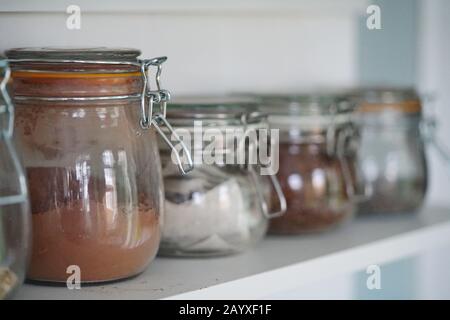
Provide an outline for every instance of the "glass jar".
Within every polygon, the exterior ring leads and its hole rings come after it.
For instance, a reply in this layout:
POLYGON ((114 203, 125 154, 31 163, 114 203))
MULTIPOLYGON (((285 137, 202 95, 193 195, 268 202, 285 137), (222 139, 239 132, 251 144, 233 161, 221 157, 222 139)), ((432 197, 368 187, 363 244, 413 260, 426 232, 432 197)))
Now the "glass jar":
POLYGON ((139 60, 140 51, 132 49, 111 49, 105 48, 77 49, 27 48, 8 50, 7 54, 11 62, 14 94, 17 110, 15 122, 16 128, 15 142, 23 158, 28 180, 32 215, 33 235, 33 249, 28 277, 34 280, 64 282, 70 277, 81 282, 102 282, 129 277, 141 273, 156 254, 160 241, 163 199, 161 168, 155 131, 161 132, 160 126, 167 124, 164 118, 168 92, 160 89, 159 78, 163 58, 139 60), (156 91, 150 90, 148 74, 150 66, 156 66, 156 91))
POLYGON ((283 213, 284 207, 270 213, 270 191, 272 187, 278 190, 278 204, 284 205, 284 199, 275 176, 261 175, 260 165, 253 153, 258 147, 259 136, 268 132, 266 119, 256 112, 255 105, 250 102, 218 97, 214 98, 193 98, 181 100, 171 105, 167 115, 182 140, 193 150, 195 170, 188 176, 180 175, 170 159, 174 156, 164 145, 160 150, 163 161, 163 173, 165 188, 165 219, 160 250, 160 255, 171 256, 188 256, 199 257, 224 255, 243 251, 263 238, 266 232, 269 218, 283 213))
POLYGON ((6 298, 11 297, 17 287, 23 282, 28 261, 30 246, 31 229, 28 200, 25 176, 12 142, 14 109, 6 89, 10 74, 9 68, 5 59, 0 58, 1 80, 0 89, 1 93, 0 100, 0 300, 6 298))
POLYGON ((325 230, 338 225, 352 216, 355 208, 354 202, 355 192, 355 165, 351 150, 354 139, 354 130, 351 120, 352 106, 336 97, 319 94, 286 96, 265 96, 261 97, 262 104, 261 111, 269 115, 268 120, 271 128, 279 130, 279 170, 277 175, 287 202, 287 212, 282 216, 271 220, 269 232, 276 234, 295 234, 325 230))
POLYGON ((357 153, 359 173, 362 182, 368 196, 358 206, 358 213, 380 213, 413 212, 422 206, 427 188, 427 166, 422 128, 423 123, 421 101, 417 94, 412 89, 367 89, 353 95, 358 101, 358 105, 355 115, 360 137, 360 146, 357 153))

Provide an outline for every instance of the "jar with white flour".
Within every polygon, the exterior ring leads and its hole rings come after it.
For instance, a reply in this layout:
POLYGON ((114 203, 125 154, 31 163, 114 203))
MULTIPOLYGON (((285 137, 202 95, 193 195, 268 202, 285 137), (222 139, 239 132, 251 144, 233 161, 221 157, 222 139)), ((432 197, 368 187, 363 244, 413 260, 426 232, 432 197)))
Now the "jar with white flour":
POLYGON ((191 148, 195 169, 188 175, 181 175, 176 166, 177 156, 182 157, 182 153, 176 154, 160 142, 160 150, 163 166, 163 173, 165 192, 165 209, 162 239, 159 254, 167 256, 191 256, 196 257, 225 255, 244 251, 262 239, 267 231, 268 219, 281 214, 285 211, 285 200, 275 176, 261 170, 261 150, 265 151, 265 159, 276 156, 269 147, 270 138, 266 118, 256 111, 256 105, 250 101, 237 101, 230 98, 190 98, 179 100, 169 106, 167 115, 180 139, 191 148), (273 188, 278 195, 277 204, 272 206, 270 193, 273 188), (275 207, 276 212, 268 212, 275 207), (264 142, 267 147, 261 147, 264 142))

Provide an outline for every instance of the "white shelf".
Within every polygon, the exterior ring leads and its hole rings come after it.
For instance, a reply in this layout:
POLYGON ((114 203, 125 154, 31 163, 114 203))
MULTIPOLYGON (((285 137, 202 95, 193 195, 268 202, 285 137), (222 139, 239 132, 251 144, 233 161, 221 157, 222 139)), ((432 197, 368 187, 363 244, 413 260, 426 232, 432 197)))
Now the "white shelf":
POLYGON ((430 248, 448 245, 450 241, 450 208, 425 208, 421 213, 414 215, 361 217, 331 232, 313 235, 292 237, 278 237, 270 236, 254 249, 244 254, 228 257, 209 259, 183 259, 157 258, 143 274, 132 279, 105 285, 93 286, 84 286, 79 290, 69 290, 64 287, 54 287, 25 284, 18 292, 16 299, 182 299, 262 299, 271 295, 336 275, 360 270, 372 264, 380 264, 406 257, 430 248))

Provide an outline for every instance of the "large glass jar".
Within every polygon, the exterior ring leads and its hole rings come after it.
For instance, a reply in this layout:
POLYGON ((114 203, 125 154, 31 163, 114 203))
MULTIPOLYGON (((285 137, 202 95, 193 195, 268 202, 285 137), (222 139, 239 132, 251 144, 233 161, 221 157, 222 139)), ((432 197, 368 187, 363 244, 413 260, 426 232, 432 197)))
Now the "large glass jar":
POLYGON ((139 50, 98 48, 92 49, 72 49, 29 48, 8 50, 7 54, 12 64, 14 98, 17 109, 15 142, 22 156, 27 175, 32 213, 33 247, 28 277, 33 280, 65 282, 69 276, 84 283, 114 280, 132 276, 141 272, 155 256, 160 242, 163 200, 161 167, 155 132, 161 124, 166 124, 164 116, 168 92, 160 90, 158 81, 156 92, 149 89, 148 70, 151 66, 157 67, 157 81, 165 58, 139 60, 139 50))
POLYGON ((171 256, 189 256, 198 257, 223 255, 240 252, 261 240, 266 232, 269 218, 282 213, 285 208, 280 208, 270 212, 270 188, 278 190, 278 204, 284 205, 284 198, 274 176, 261 175, 258 159, 252 158, 251 153, 258 149, 259 136, 267 133, 267 121, 255 110, 255 105, 250 102, 217 97, 215 98, 198 98, 182 99, 171 105, 167 115, 180 137, 193 151, 194 170, 187 176, 181 176, 172 162, 173 153, 163 145, 161 151, 165 189, 165 219, 160 250, 160 255, 171 256))
POLYGON ((272 129, 279 129, 279 170, 277 176, 279 180, 287 202, 287 212, 282 216, 271 220, 269 232, 276 234, 295 234, 325 230, 338 225, 352 216, 355 207, 354 203, 355 191, 354 158, 351 151, 354 130, 351 120, 352 106, 336 97, 319 94, 286 96, 263 96, 261 111, 269 115, 268 121, 272 129))
POLYGON ((12 142, 14 109, 6 89, 10 73, 6 60, 0 58, 1 79, 0 90, 1 91, 0 98, 0 300, 6 298, 11 297, 17 287, 23 282, 28 261, 30 246, 31 227, 27 192, 25 176, 12 142))
POLYGON ((421 207, 424 201, 427 187, 427 167, 422 129, 424 124, 422 114, 421 102, 417 94, 412 89, 374 89, 370 90, 362 90, 353 96, 357 98, 358 104, 355 115, 359 130, 360 144, 357 155, 361 180, 368 196, 359 204, 358 213, 381 213, 412 212, 421 207))

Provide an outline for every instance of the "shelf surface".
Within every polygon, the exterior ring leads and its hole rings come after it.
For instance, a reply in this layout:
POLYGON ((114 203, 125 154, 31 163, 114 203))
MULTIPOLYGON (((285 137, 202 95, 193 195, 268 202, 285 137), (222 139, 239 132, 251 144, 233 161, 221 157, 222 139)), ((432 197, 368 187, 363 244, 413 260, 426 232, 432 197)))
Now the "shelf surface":
POLYGON ((218 258, 200 259, 157 258, 144 273, 134 278, 119 282, 94 286, 84 286, 79 290, 69 290, 65 287, 26 284, 17 292, 16 299, 159 299, 163 298, 176 299, 263 299, 277 293, 332 276, 361 269, 373 264, 381 264, 415 254, 431 247, 443 246, 450 244, 450 208, 427 207, 419 213, 388 216, 366 216, 360 217, 332 231, 313 235, 289 237, 270 236, 252 250, 239 255, 218 258))

